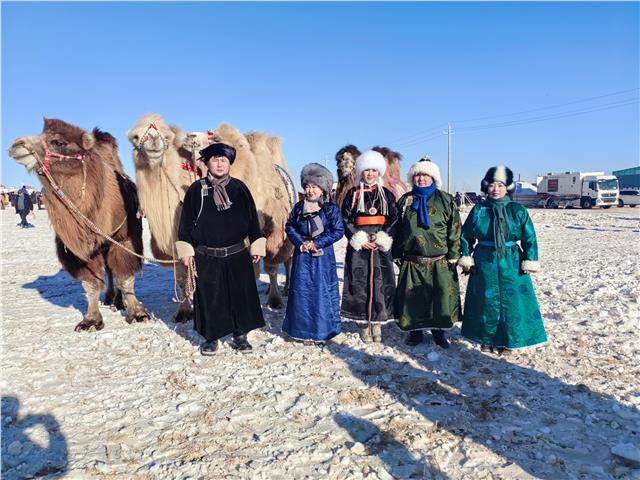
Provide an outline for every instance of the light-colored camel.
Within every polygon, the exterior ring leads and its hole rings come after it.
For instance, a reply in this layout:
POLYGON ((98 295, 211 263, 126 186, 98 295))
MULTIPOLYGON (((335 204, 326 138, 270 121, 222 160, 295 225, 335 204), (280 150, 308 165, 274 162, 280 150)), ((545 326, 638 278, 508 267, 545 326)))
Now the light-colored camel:
POLYGON ((117 151, 117 143, 113 136, 96 128, 91 133, 58 119, 45 119, 43 131, 41 135, 21 137, 15 140, 8 154, 29 171, 36 170, 42 183, 50 223, 54 229, 57 255, 63 267, 73 277, 80 280, 88 298, 88 308, 81 322, 75 326, 75 331, 100 330, 105 326, 98 306, 100 293, 105 284, 103 279, 105 269, 110 283, 104 299, 106 304, 113 302, 118 306, 125 302, 128 323, 144 321, 149 316, 134 294, 134 274, 142 268, 141 259, 111 243, 94 229, 105 233, 130 250, 141 256, 143 250, 142 225, 137 217, 138 199, 135 186, 124 172, 117 151), (91 226, 62 199, 71 202, 93 225, 91 226), (119 292, 113 290, 113 277, 119 292))
POLYGON ((279 263, 284 263, 286 276, 285 293, 288 289, 291 257, 293 253, 293 247, 286 237, 285 225, 295 199, 295 186, 291 184, 292 180, 281 149, 281 139, 264 133, 250 132, 243 134, 233 126, 223 123, 212 132, 189 132, 182 148, 202 150, 211 142, 222 142, 233 146, 237 152, 236 159, 231 168, 230 175, 244 182, 252 193, 256 206, 262 231, 266 238, 266 256, 264 260, 264 268, 270 279, 268 298, 268 305, 273 308, 280 308, 284 305, 277 284, 277 275, 279 263))
MULTIPOLYGON (((148 221, 151 233, 151 246, 154 257, 163 260, 177 259, 175 248, 183 198, 190 185, 201 176, 197 166, 190 162, 182 148, 185 138, 184 133, 176 126, 168 125, 158 113, 144 114, 126 134, 133 147, 133 158, 136 171, 136 178, 141 206, 148 221)), ((186 267, 180 262, 174 265, 175 280, 181 288, 183 298, 174 317, 174 321, 183 322, 192 318, 193 312, 186 294, 186 267)))

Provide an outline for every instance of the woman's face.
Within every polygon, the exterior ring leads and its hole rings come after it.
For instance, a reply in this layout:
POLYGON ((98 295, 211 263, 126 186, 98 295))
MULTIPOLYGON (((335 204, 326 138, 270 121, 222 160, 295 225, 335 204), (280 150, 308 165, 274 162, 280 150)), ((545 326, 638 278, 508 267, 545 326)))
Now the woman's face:
POLYGON ((379 175, 379 174, 378 170, 372 169, 367 169, 362 172, 362 178, 365 184, 370 185, 372 185, 378 179, 379 175))
POLYGON ((487 191, 488 196, 493 199, 499 199, 503 197, 507 194, 507 188, 505 184, 499 181, 496 181, 489 184, 487 191))
POLYGON ((424 173, 417 173, 413 178, 414 185, 420 187, 428 187, 432 185, 433 183, 433 178, 430 176, 424 173))
POLYGON ((322 191, 318 186, 311 182, 309 182, 305 187, 305 195, 308 200, 318 200, 321 196, 323 192, 322 191))

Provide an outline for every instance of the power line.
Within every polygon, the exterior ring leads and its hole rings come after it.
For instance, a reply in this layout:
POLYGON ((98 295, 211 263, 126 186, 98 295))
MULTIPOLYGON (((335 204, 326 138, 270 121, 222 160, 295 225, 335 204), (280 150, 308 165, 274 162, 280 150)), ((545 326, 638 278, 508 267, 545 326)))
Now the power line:
POLYGON ((439 130, 447 124, 443 122, 438 125, 428 129, 418 132, 414 134, 391 141, 386 144, 393 145, 402 144, 408 141, 413 141, 412 138, 424 135, 430 134, 434 131, 439 130))
POLYGON ((468 132, 496 128, 521 125, 568 117, 581 115, 636 104, 640 101, 637 97, 634 99, 627 99, 616 102, 588 107, 569 111, 561 112, 523 119, 497 123, 466 127, 460 127, 457 131, 468 132))
POLYGON ((543 110, 547 110, 574 104, 587 102, 593 100, 634 92, 640 90, 640 88, 632 88, 634 89, 629 89, 611 93, 595 96, 569 102, 558 104, 521 111, 497 115, 479 117, 463 120, 453 120, 454 123, 463 123, 489 119, 520 115, 543 110))

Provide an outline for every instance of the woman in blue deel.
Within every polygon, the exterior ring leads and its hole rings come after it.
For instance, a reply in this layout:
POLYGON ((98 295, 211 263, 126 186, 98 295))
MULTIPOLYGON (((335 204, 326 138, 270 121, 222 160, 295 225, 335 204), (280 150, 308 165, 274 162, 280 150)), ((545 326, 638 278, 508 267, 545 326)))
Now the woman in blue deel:
POLYGON ((305 198, 295 205, 286 225, 286 233, 295 248, 292 265, 290 286, 286 313, 282 328, 283 332, 296 339, 323 342, 341 333, 341 323, 339 309, 340 301, 335 257, 332 245, 344 236, 344 227, 340 211, 336 205, 329 200, 333 184, 333 176, 329 170, 317 163, 311 163, 304 167, 301 174, 301 183, 305 191, 305 198))

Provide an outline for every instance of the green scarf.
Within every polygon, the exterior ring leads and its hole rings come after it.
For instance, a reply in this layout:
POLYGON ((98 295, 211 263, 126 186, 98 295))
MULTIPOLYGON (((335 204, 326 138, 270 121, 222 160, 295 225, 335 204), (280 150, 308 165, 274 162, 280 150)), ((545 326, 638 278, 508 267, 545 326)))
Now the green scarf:
POLYGON ((487 197, 485 204, 493 214, 493 233, 496 251, 498 257, 503 257, 505 253, 505 245, 509 230, 509 218, 507 214, 507 206, 511 201, 509 197, 506 194, 504 197, 495 200, 487 197))

